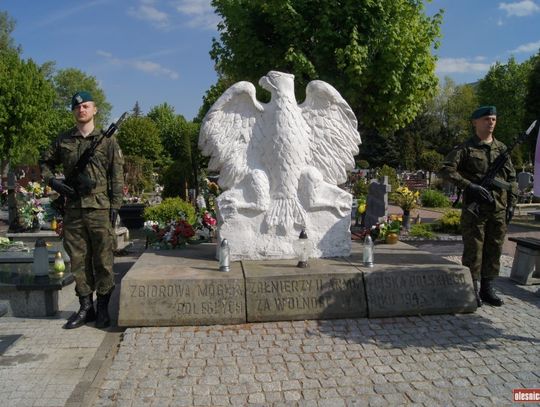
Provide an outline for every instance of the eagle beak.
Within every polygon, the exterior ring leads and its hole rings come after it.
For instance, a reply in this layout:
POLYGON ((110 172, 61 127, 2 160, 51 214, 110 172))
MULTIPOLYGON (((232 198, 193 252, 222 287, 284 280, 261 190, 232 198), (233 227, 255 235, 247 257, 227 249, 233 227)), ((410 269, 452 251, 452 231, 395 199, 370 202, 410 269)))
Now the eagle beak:
POLYGON ((269 91, 270 92, 277 89, 271 82, 268 77, 269 76, 262 76, 259 81, 259 85, 264 89, 269 91))

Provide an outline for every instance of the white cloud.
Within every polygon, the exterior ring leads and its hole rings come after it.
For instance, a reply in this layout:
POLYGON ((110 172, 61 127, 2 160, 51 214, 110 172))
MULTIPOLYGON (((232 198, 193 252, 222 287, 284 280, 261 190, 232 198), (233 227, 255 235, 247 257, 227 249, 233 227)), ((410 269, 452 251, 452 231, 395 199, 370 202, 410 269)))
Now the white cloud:
POLYGON ((153 0, 140 0, 138 6, 134 8, 131 8, 128 10, 128 14, 140 20, 147 21, 153 25, 159 28, 164 28, 168 27, 170 23, 170 19, 168 14, 156 8, 156 2, 153 0))
POLYGON ((437 63, 436 71, 440 74, 462 73, 481 72, 485 72, 489 70, 491 64, 483 62, 484 58, 482 57, 478 57, 473 60, 468 60, 464 58, 440 58, 437 63))
POLYGON ((162 67, 160 64, 150 61, 138 60, 140 61, 132 61, 130 64, 139 70, 145 72, 153 74, 160 76, 167 76, 171 79, 178 79, 179 75, 174 71, 167 68, 162 67))
POLYGON ((538 42, 533 42, 525 44, 519 46, 513 50, 510 51, 510 53, 536 53, 540 48, 540 41, 536 41, 538 42))
POLYGON ((185 15, 190 19, 188 23, 189 27, 215 30, 218 23, 219 19, 212 6, 210 0, 176 0, 173 5, 179 13, 185 15))
POLYGON ((157 63, 152 61, 141 59, 121 59, 113 56, 113 54, 109 52, 101 50, 97 50, 97 55, 104 57, 111 63, 115 65, 127 66, 143 72, 151 74, 157 76, 164 76, 169 78, 175 80, 179 78, 179 74, 175 71, 164 67, 157 63))
POLYGON ((506 11, 508 17, 514 16, 518 17, 522 17, 534 14, 535 13, 540 12, 540 7, 534 1, 530 0, 524 0, 514 3, 499 3, 499 9, 506 11))
POLYGON ((110 52, 99 50, 95 53, 97 53, 97 55, 102 56, 108 58, 112 58, 113 55, 110 52))
POLYGON ((93 1, 89 1, 80 3, 75 2, 69 3, 74 5, 71 7, 63 7, 60 11, 44 16, 44 18, 36 23, 36 27, 42 27, 57 24, 61 21, 71 18, 82 13, 88 9, 98 7, 109 2, 111 0, 97 0, 93 1))

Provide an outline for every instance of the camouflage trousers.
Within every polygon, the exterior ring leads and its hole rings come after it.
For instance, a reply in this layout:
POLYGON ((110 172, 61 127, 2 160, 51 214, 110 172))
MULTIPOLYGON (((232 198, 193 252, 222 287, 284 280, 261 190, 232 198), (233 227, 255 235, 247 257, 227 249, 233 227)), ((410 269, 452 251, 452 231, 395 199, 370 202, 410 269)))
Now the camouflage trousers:
POLYGON ((76 284, 75 289, 78 296, 86 296, 95 291, 99 294, 107 294, 114 286, 114 278, 113 269, 114 231, 110 221, 108 209, 67 209, 64 218, 64 246, 71 260, 71 268, 76 284))
POLYGON ((463 265, 469 267, 473 280, 479 280, 483 278, 493 279, 499 275, 501 254, 507 227, 505 220, 505 211, 489 212, 481 212, 479 217, 476 217, 468 211, 464 209, 461 215, 461 223, 463 242, 464 246, 462 260, 463 265))

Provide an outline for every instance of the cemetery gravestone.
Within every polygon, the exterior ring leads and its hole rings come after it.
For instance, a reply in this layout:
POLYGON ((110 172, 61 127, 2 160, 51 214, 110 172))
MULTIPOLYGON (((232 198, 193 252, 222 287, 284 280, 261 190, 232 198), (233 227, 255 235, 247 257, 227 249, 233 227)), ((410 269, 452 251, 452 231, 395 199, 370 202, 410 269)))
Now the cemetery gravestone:
POLYGON ((388 213, 388 194, 391 190, 391 187, 388 182, 388 177, 385 175, 381 181, 372 180, 368 188, 368 192, 366 210, 366 214, 364 222, 366 227, 368 228, 384 220, 388 213))

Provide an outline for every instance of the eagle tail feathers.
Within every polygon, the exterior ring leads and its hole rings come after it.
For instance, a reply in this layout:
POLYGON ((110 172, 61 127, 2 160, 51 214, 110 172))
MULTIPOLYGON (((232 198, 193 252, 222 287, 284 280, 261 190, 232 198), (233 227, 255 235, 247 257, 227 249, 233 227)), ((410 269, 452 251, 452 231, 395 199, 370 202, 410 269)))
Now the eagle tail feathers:
POLYGON ((266 215, 266 222, 269 227, 280 226, 284 227, 287 230, 291 230, 295 224, 305 227, 306 223, 307 214, 297 197, 292 198, 280 198, 273 200, 269 209, 266 215))

